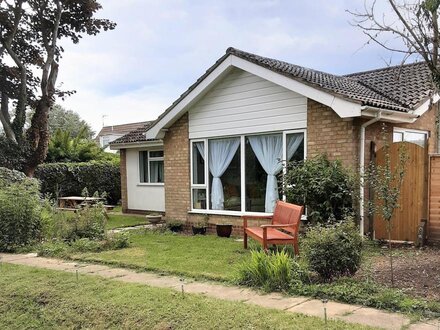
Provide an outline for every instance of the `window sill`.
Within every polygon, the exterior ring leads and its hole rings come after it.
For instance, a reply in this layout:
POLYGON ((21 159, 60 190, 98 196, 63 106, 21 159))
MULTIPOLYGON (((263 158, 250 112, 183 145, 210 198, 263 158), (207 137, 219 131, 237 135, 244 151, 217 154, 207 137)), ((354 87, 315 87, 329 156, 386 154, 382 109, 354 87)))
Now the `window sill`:
MULTIPOLYGON (((234 216, 239 217, 244 216, 273 216, 273 213, 253 212, 228 211, 214 210, 208 210, 194 209, 190 211, 187 212, 190 214, 204 214, 213 215, 234 216)), ((307 221, 307 217, 306 215, 302 215, 301 217, 301 221, 307 221)))
POLYGON ((138 183, 137 186, 154 186, 163 187, 164 185, 164 183, 138 183))

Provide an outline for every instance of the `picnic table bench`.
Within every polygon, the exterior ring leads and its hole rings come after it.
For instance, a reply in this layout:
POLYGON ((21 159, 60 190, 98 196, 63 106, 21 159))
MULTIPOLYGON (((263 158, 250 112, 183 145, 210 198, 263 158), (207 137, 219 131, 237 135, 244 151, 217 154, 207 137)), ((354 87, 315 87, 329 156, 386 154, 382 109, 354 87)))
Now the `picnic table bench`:
POLYGON ((84 206, 98 204, 96 203, 104 201, 104 199, 100 197, 90 197, 72 196, 68 196, 66 197, 62 197, 58 198, 58 205, 59 209, 68 209, 73 210, 81 208, 84 206))

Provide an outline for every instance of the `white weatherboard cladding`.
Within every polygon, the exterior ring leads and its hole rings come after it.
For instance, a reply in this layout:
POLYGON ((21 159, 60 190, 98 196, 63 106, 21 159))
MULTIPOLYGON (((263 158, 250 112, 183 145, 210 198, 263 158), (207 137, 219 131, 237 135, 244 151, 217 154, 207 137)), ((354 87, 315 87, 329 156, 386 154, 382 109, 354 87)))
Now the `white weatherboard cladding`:
POLYGON ((234 69, 195 104, 189 110, 189 138, 199 138, 216 137, 240 134, 247 134, 306 128, 307 122, 307 98, 299 94, 252 74, 240 69, 234 69))
POLYGON ((144 149, 127 149, 126 153, 127 183, 127 188, 128 208, 135 210, 143 210, 165 212, 165 196, 164 185, 155 185, 139 184, 139 151, 144 149))

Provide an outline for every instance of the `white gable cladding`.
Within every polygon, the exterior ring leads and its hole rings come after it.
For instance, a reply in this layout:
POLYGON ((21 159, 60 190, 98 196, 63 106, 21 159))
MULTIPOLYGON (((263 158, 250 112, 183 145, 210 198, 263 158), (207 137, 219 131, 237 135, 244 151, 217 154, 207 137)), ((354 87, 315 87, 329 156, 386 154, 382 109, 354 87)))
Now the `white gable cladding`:
POLYGON ((196 103, 189 110, 189 135, 190 139, 233 135, 240 134, 247 134, 306 128, 307 122, 307 98, 299 94, 252 74, 240 69, 234 69, 196 103))

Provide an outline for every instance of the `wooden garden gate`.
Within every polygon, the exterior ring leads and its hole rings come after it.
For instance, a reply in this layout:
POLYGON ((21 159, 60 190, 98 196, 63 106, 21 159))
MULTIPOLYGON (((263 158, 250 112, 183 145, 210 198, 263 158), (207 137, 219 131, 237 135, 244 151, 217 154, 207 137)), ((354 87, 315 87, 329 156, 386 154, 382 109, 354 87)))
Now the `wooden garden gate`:
POLYGON ((434 242, 440 242, 440 155, 431 155, 430 158, 429 175, 430 173, 429 188, 429 209, 428 232, 428 240, 434 242))
MULTIPOLYGON (((407 142, 392 143, 389 150, 390 153, 391 167, 395 168, 399 161, 399 150, 403 144, 409 159, 406 163, 405 174, 401 190, 399 203, 400 207, 394 211, 392 222, 391 240, 416 242, 418 229, 421 220, 427 218, 428 178, 428 154, 427 149, 416 144, 407 142)), ((385 221, 377 214, 373 217, 374 225, 374 234, 376 239, 388 239, 385 221)), ((375 162, 379 165, 385 165, 385 151, 383 147, 377 153, 375 162)), ((439 176, 440 174, 440 165, 439 167, 439 176)))

